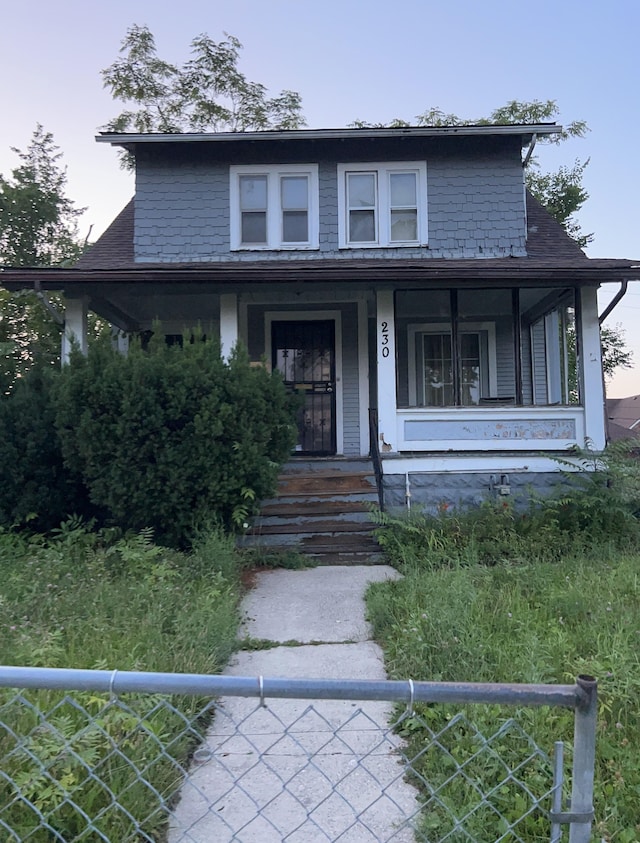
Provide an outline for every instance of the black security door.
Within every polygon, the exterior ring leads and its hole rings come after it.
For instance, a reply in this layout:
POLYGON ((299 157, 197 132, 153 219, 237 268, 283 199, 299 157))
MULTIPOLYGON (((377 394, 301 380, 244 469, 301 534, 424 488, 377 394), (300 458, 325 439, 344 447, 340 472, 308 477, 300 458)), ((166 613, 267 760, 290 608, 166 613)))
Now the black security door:
POLYGON ((272 365, 282 373, 287 388, 304 396, 303 403, 298 416, 298 440, 295 452, 318 456, 336 454, 335 395, 335 333, 333 320, 315 320, 311 321, 272 321, 272 365))

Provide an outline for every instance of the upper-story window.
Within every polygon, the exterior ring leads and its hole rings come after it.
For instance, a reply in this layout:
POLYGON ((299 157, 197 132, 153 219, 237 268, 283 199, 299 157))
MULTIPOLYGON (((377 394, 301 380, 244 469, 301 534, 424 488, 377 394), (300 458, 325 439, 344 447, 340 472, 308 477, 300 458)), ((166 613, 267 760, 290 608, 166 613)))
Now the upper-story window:
POLYGON ((300 165, 250 165, 234 166, 230 167, 231 237, 231 248, 237 250, 318 249, 318 165, 300 165))
POLYGON ((425 245, 427 241, 426 162, 385 163, 338 165, 339 237, 339 248, 399 247, 425 245))

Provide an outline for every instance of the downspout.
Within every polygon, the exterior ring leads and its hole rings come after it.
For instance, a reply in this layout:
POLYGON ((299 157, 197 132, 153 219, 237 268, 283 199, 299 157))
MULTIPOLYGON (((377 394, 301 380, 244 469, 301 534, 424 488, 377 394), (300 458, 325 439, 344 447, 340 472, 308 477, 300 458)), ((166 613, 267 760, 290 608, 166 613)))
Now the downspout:
POLYGON ((524 159, 522 164, 523 168, 526 168, 532 155, 536 145, 537 139, 537 133, 533 133, 532 136, 531 141, 524 159))
POLYGON ((599 324, 601 325, 610 314, 627 292, 628 285, 629 281, 626 279, 621 282, 620 289, 599 317, 599 324))

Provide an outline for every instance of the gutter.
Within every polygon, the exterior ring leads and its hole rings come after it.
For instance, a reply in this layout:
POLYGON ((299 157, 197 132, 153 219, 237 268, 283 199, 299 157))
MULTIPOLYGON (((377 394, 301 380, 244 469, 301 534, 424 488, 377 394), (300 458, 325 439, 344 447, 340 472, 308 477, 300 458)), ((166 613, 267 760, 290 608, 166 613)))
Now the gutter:
POLYGON ((329 129, 270 130, 239 132, 130 133, 122 132, 103 132, 95 137, 96 141, 125 147, 136 144, 158 144, 265 141, 373 139, 377 138, 471 136, 519 135, 528 140, 523 140, 523 145, 531 142, 534 136, 557 134, 562 131, 562 126, 554 123, 533 123, 529 124, 464 124, 455 126, 433 127, 380 127, 329 129))

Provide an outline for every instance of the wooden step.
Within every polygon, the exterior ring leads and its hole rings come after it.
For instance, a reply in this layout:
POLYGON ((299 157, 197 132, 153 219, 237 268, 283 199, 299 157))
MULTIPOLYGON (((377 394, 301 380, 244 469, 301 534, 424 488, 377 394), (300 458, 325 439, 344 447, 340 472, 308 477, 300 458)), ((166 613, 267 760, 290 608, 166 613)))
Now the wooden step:
POLYGON ((376 525, 369 519, 369 511, 379 503, 372 463, 365 459, 351 460, 334 459, 325 461, 291 461, 278 477, 277 497, 263 502, 260 513, 254 520, 248 533, 238 541, 244 547, 260 547, 273 551, 294 549, 312 558, 321 565, 331 562, 358 563, 380 560, 381 551, 373 535, 376 525))

